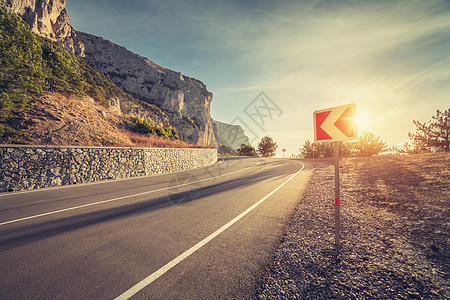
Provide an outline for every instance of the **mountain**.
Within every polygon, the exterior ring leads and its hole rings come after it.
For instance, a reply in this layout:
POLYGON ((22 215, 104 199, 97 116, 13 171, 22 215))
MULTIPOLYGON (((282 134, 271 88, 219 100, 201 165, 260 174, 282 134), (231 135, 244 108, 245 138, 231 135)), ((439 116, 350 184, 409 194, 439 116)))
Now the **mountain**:
POLYGON ((18 15, 30 26, 31 31, 38 35, 54 41, 58 43, 73 53, 84 57, 84 45, 79 39, 76 32, 72 27, 65 6, 65 0, 0 0, 0 5, 6 8, 8 12, 18 15))
MULTIPOLYGON (((236 152, 237 149, 241 147, 242 144, 251 145, 249 138, 245 134, 241 126, 239 125, 234 125, 221 122, 213 120, 213 127, 217 142, 220 145, 226 146, 226 148, 230 148, 236 152)), ((227 153, 231 152, 228 149, 226 152, 227 153)))
MULTIPOLYGON (((71 52, 83 57, 90 65, 99 70, 127 93, 131 94, 136 101, 130 101, 130 97, 108 95, 107 99, 101 99, 119 113, 131 114, 150 119, 155 123, 175 127, 184 139, 193 144, 217 146, 210 114, 210 107, 213 96, 202 82, 165 68, 118 45, 99 37, 84 33, 77 32, 72 28, 65 6, 65 0, 0 0, 0 5, 6 8, 8 12, 12 13, 22 18, 33 32, 40 36, 56 42, 71 52), (154 113, 145 111, 148 107, 158 112, 155 120, 154 113)), ((89 95, 98 100, 94 92, 89 95)), ((98 87, 97 92, 103 93, 103 89, 98 87)), ((59 78, 54 78, 57 82, 59 78)), ((96 89, 95 84, 92 89, 96 89)))
POLYGON ((160 66, 155 63, 105 39, 90 34, 78 32, 78 35, 85 46, 85 59, 93 66, 104 73, 116 84, 134 96, 146 102, 156 105, 162 109, 169 118, 171 123, 189 142, 200 145, 217 145, 213 130, 210 108, 213 95, 201 81, 185 76, 179 73, 160 66))
POLYGON ((169 119, 161 109, 154 105, 140 101, 125 92, 103 74, 88 64, 82 57, 69 53, 66 49, 54 42, 38 36, 31 31, 23 20, 5 11, 5 7, 0 7, 0 143, 21 143, 63 145, 118 146, 170 146, 176 147, 185 145, 176 140, 178 133, 170 125, 169 119), (171 137, 173 140, 160 140, 157 136, 171 137), (149 137, 139 133, 154 133, 149 137))

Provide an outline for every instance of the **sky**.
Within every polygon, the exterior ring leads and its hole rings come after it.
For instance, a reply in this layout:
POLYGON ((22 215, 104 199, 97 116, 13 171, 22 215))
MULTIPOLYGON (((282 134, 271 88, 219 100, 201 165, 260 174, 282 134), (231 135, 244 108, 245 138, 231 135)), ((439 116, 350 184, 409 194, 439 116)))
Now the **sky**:
POLYGON ((66 7, 74 29, 103 37, 161 65, 202 81, 214 95, 211 110, 212 118, 219 121, 241 125, 255 147, 264 135, 270 135, 278 144, 278 157, 285 148, 285 155, 297 154, 306 140, 314 141, 313 111, 352 103, 356 103, 358 114, 358 132, 369 131, 391 145, 402 145, 408 141, 408 133, 416 130, 412 120, 429 121, 436 111, 450 108, 450 0, 340 1, 298 0, 294 1, 220 0, 132 0, 128 1, 110 0, 66 0, 66 7))

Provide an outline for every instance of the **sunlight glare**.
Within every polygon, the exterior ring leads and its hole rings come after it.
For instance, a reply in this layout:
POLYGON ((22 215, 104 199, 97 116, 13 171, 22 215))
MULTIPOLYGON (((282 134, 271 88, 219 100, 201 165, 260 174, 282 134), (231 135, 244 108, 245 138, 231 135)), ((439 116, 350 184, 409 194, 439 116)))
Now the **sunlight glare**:
POLYGON ((367 128, 369 121, 365 112, 360 109, 358 109, 355 119, 356 121, 358 132, 359 134, 364 131, 367 131, 367 128))

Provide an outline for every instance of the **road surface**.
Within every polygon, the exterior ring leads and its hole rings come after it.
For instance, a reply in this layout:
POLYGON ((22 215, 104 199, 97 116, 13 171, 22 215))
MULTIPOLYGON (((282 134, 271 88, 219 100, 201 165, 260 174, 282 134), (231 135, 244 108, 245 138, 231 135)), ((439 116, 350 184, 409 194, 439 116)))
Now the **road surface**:
POLYGON ((0 299, 230 299, 251 297, 263 268, 270 260, 274 249, 299 202, 312 167, 293 160, 250 158, 225 158, 210 167, 168 174, 7 194, 0 194, 0 299))

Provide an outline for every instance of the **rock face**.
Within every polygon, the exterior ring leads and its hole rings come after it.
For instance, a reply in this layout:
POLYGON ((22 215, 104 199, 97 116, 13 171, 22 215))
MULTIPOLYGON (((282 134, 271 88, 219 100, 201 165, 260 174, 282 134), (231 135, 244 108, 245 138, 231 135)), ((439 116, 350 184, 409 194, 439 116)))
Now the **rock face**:
MULTIPOLYGON (((139 99, 163 109, 164 117, 163 124, 174 126, 184 139, 193 144, 209 146, 217 146, 210 114, 210 107, 213 95, 207 89, 203 83, 195 79, 184 76, 180 73, 161 67, 153 62, 107 40, 86 33, 76 32, 72 27, 65 6, 65 0, 0 0, 0 5, 5 7, 10 12, 19 16, 28 23, 32 31, 41 36, 57 42, 73 53, 83 56, 93 66, 107 75, 116 84, 139 99)), ((146 105, 134 105, 129 102, 123 103, 118 99, 112 105, 112 109, 118 112, 146 117, 146 105)))
POLYGON ((234 150, 236 150, 241 147, 242 144, 251 145, 249 138, 245 134, 241 126, 239 125, 234 125, 221 122, 213 120, 213 127, 215 136, 218 144, 220 145, 224 145, 234 150))
POLYGON ((38 35, 59 43, 71 52, 84 57, 84 46, 71 26, 69 18, 65 6, 65 0, 0 0, 0 5, 5 7, 10 13, 13 13, 21 17, 25 22, 29 24, 31 30, 38 35))
POLYGON ((100 37, 85 33, 77 32, 85 47, 85 58, 92 65, 104 73, 116 84, 135 96, 149 103, 157 105, 168 115, 170 122, 182 135, 189 142, 200 145, 217 145, 212 126, 212 120, 210 114, 210 107, 213 95, 209 92, 204 84, 198 80, 184 76, 180 73, 165 68, 122 47, 100 37))

